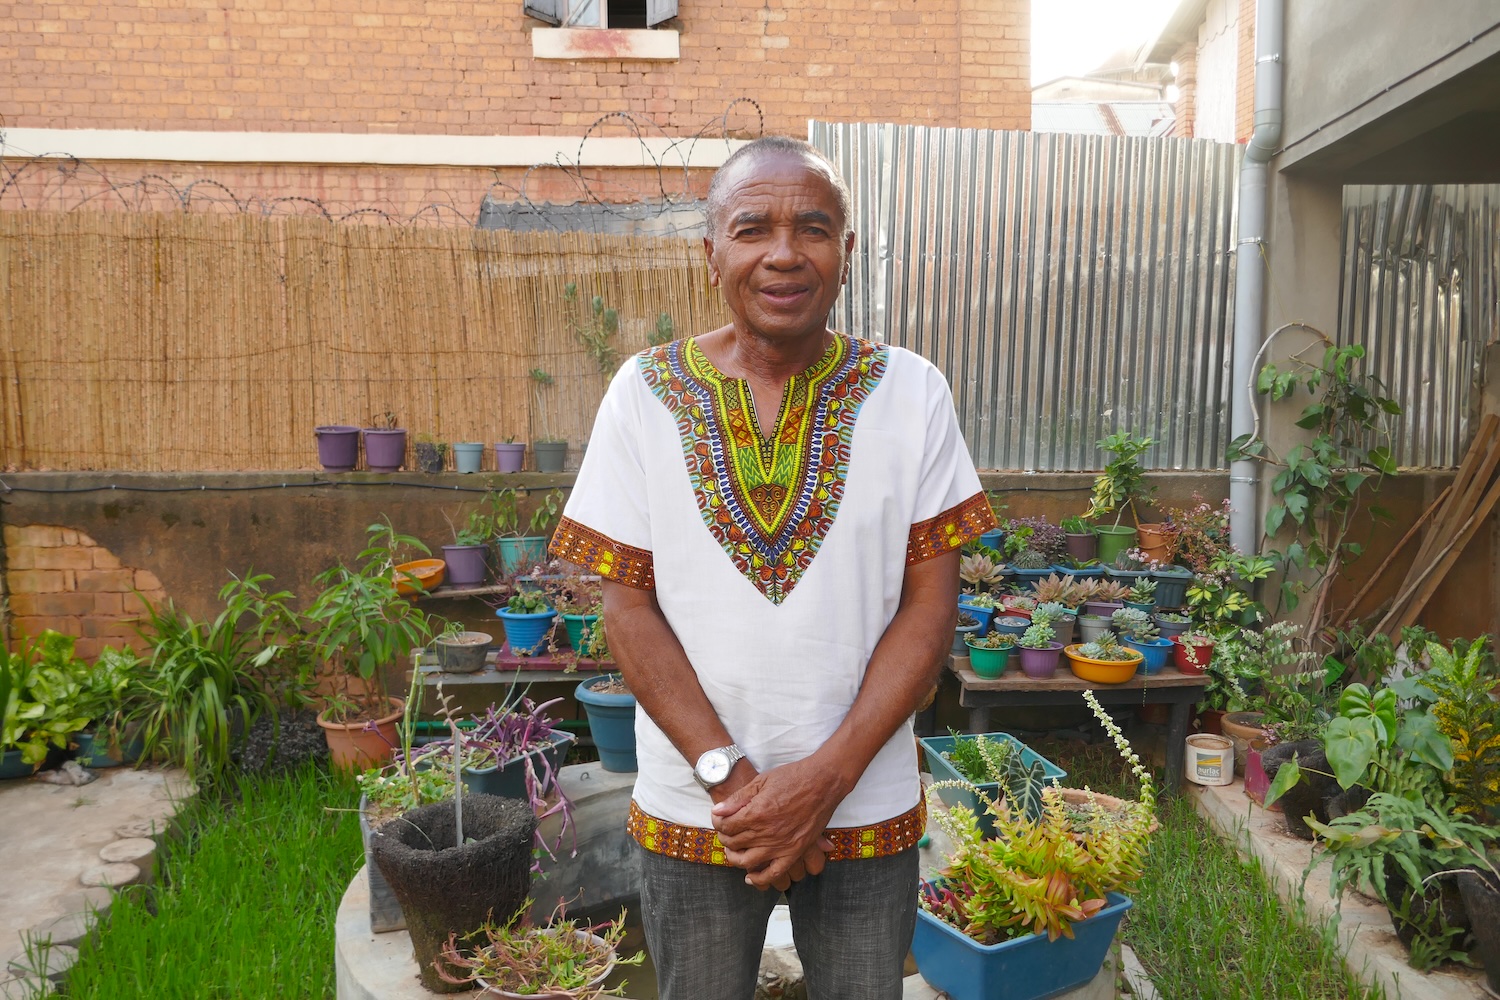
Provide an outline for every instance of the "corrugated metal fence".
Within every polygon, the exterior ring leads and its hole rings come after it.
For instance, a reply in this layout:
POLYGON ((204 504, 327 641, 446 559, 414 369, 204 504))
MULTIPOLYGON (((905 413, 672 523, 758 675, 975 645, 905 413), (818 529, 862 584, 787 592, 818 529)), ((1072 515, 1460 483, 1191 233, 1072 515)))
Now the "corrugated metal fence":
POLYGON ((1344 195, 1344 253, 1340 324, 1342 342, 1365 345, 1370 369, 1405 408, 1394 438, 1397 462, 1409 467, 1454 467, 1469 439, 1485 346, 1500 339, 1500 186, 1379 185, 1346 187, 1344 195))
POLYGON ((811 140, 831 157, 852 185, 857 241, 853 275, 834 318, 842 328, 917 351, 935 362, 948 376, 968 443, 981 467, 1063 471, 1100 468, 1096 440, 1120 428, 1151 435, 1159 443, 1146 458, 1154 468, 1220 469, 1226 443, 1237 147, 1204 141, 1104 137, 813 122, 811 140))

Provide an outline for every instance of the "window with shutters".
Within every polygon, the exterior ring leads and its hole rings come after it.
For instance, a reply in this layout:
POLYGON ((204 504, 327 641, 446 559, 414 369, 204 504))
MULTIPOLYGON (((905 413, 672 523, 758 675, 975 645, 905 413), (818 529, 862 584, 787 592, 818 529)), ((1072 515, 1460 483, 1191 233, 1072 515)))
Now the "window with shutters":
POLYGON ((645 29, 654 28, 677 15, 677 0, 524 0, 524 13, 555 26, 573 28, 645 29))

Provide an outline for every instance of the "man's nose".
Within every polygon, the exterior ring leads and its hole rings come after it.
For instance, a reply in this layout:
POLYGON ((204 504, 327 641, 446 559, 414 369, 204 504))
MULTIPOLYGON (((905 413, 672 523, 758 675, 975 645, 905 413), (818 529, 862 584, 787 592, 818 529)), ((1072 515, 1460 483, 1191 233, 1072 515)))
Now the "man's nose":
POLYGON ((777 227, 772 230, 770 244, 763 259, 768 266, 780 268, 794 266, 800 259, 801 255, 796 243, 795 229, 788 227, 777 227))

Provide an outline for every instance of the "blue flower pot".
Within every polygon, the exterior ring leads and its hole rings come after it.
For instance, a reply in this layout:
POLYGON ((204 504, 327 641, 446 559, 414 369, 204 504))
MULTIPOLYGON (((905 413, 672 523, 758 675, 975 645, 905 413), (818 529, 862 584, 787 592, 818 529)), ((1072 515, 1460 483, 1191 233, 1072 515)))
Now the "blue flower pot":
POLYGON ((524 537, 505 537, 497 540, 502 575, 513 576, 530 569, 538 564, 546 561, 546 538, 539 536, 528 536, 524 537))
POLYGON ((983 635, 989 630, 991 621, 994 615, 994 608, 981 608, 966 604, 960 601, 958 606, 961 611, 966 611, 980 623, 979 634, 983 635))
POLYGON ((1108 904, 1091 918, 1071 924, 1074 937, 1049 941, 1046 934, 1034 934, 988 946, 982 945, 920 908, 911 949, 923 979, 953 1000, 989 1000, 1000 996, 1010 1000, 1043 1000, 1082 986, 1097 977, 1124 915, 1133 902, 1121 893, 1108 893, 1108 904))
POLYGON ((1024 634, 1031 624, 1031 619, 1010 615, 999 615, 991 621, 991 631, 1014 636, 1018 638, 1024 634))
POLYGON ((1155 602, 1138 602, 1126 600, 1123 604, 1127 607, 1143 611, 1148 615, 1154 614, 1157 606, 1155 602))
POLYGON ((1028 589, 1033 588, 1036 582, 1054 573, 1055 567, 1049 566, 1045 568, 1032 570, 1016 569, 1012 570, 1019 582, 1028 589))
POLYGON ((1102 579, 1105 574, 1102 566, 1094 566, 1081 569, 1077 569, 1061 565, 1057 565, 1052 568, 1059 574, 1078 579, 1102 579))
POLYGON ((496 610, 496 616, 502 620, 504 631, 512 653, 528 655, 537 655, 545 651, 549 634, 556 614, 553 610, 535 613, 515 613, 502 608, 496 610))
POLYGON ((23 762, 21 750, 5 750, 0 757, 0 779, 28 777, 38 769, 34 766, 23 762))
POLYGON ((967 627, 955 626, 955 635, 951 651, 953 655, 963 656, 968 655, 968 648, 964 638, 971 635, 978 636, 984 634, 981 624, 967 627))
POLYGON ((603 678, 596 677, 579 684, 575 691, 575 699, 585 707, 592 737, 605 770, 616 772, 633 772, 638 770, 635 731, 636 699, 631 694, 600 693, 591 687, 603 678))
POLYGON ((76 759, 82 766, 94 769, 116 767, 133 763, 139 759, 143 746, 143 741, 138 735, 128 741, 122 746, 112 749, 105 742, 96 742, 96 734, 89 732, 79 732, 74 738, 77 744, 76 759))
POLYGON ((1166 666, 1174 645, 1170 639, 1157 639, 1144 642, 1131 638, 1121 639, 1124 645, 1141 653, 1144 658, 1140 671, 1147 675, 1158 673, 1166 666))
POLYGON ((981 544, 994 549, 1003 551, 1002 547, 1005 535, 1003 530, 997 529, 980 534, 977 540, 981 544))

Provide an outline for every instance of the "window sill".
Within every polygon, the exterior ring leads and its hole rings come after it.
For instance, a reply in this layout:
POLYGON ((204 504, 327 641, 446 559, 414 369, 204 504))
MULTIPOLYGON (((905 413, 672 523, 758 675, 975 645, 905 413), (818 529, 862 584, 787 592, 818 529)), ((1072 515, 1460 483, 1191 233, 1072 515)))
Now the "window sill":
POLYGON ((674 61, 679 60, 679 34, 676 30, 658 29, 542 28, 534 28, 531 33, 533 57, 537 59, 576 60, 641 60, 674 61))

